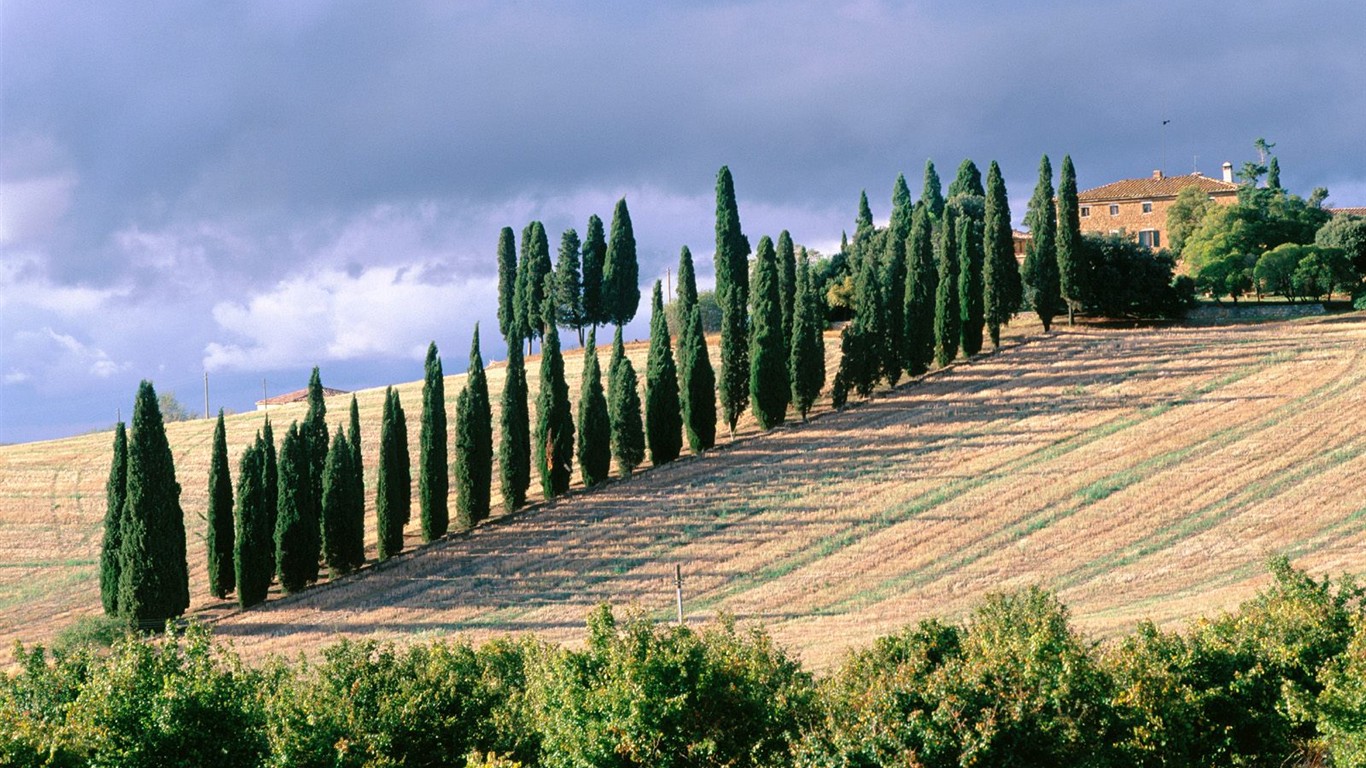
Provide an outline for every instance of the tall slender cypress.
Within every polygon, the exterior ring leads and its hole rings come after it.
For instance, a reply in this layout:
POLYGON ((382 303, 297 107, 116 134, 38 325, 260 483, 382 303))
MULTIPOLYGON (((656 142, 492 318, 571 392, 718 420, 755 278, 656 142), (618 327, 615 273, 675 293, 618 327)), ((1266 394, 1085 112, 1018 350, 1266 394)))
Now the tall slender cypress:
POLYGON ((620 326, 615 331, 609 373, 609 389, 608 404, 612 450, 621 475, 629 476, 644 459, 645 444, 637 377, 631 361, 625 355, 620 326))
POLYGON ((320 552, 321 522, 313 518, 307 500, 309 449, 307 439, 296 421, 287 432, 279 452, 279 488, 275 538, 277 576, 282 588, 288 593, 300 591, 317 578, 320 552))
POLYGON ((851 250, 853 268, 856 275, 863 259, 873 257, 869 250, 876 231, 866 190, 861 190, 855 226, 855 232, 851 250))
POLYGON ((682 450, 682 417, 678 375, 663 306, 661 281, 656 280, 653 288, 650 344, 647 362, 646 383, 645 420, 647 443, 652 464, 656 466, 676 460, 682 450))
POLYGON ((882 342, 883 366, 882 373, 890 385, 895 386, 907 364, 906 355, 905 297, 907 264, 906 246, 912 230, 913 207, 904 175, 898 174, 893 190, 891 218, 885 237, 880 276, 886 316, 883 325, 885 332, 882 342))
POLYGON ((519 332, 516 305, 516 289, 518 273, 518 264, 514 231, 511 227, 503 227, 500 232, 497 250, 498 282, 498 320, 500 332, 510 342, 519 332))
POLYGON ((960 308, 958 295, 960 254, 957 242, 958 228, 954 208, 946 206, 939 230, 937 263, 938 269, 936 299, 935 330, 936 349, 935 356, 936 365, 942 367, 956 359, 960 340, 960 308))
POLYGON ((330 437, 326 420, 326 408, 323 388, 318 367, 314 366, 308 386, 308 410, 304 423, 299 427, 307 448, 309 488, 306 497, 310 515, 321 524, 322 475, 327 453, 329 449, 330 437))
MULTIPOLYGON (((955 208, 958 228, 959 266, 959 288, 960 346, 963 354, 970 357, 980 352, 983 338, 984 318, 983 276, 984 260, 983 227, 985 198, 971 193, 964 193, 953 197, 950 202, 955 208)), ((970 170, 976 170, 974 165, 970 170)))
POLYGON ((183 511, 179 502, 180 486, 176 480, 174 464, 156 394, 151 382, 143 380, 140 385, 135 404, 129 445, 124 519, 121 529, 118 608, 121 616, 144 627, 153 627, 183 613, 189 604, 188 572, 183 511))
POLYGON ((1053 317, 1057 314, 1061 300, 1057 254, 1055 244, 1057 221, 1050 160, 1046 154, 1041 159, 1038 182, 1028 205, 1025 222, 1031 236, 1024 264, 1024 277, 1030 289, 1031 303, 1046 332, 1050 330, 1053 317))
POLYGON ((468 529, 488 517, 490 511, 493 453, 491 403, 480 349, 479 328, 477 323, 473 335, 465 385, 459 396, 457 404, 457 427, 455 469, 457 488, 457 524, 462 529, 468 529))
POLYGON ((449 522, 449 475, 447 442, 449 438, 444 389, 444 373, 437 347, 433 341, 429 345, 424 366, 423 407, 420 429, 419 480, 419 493, 422 537, 427 543, 446 534, 449 522))
POLYGON ((622 326, 630 322, 636 314, 640 300, 639 279, 636 244, 629 211, 624 197, 617 202, 613 215, 603 271, 602 300, 610 322, 622 326))
POLYGON ((786 229, 780 233, 777 243, 777 256, 779 295, 781 301, 783 360, 786 361, 790 353, 789 345, 792 333, 792 328, 796 290, 796 261, 795 248, 790 234, 786 229))
POLYGON ((912 215, 912 231, 907 248, 907 268, 904 315, 906 348, 905 359, 908 372, 912 375, 919 375, 926 371, 934 357, 935 338, 934 334, 935 302, 938 272, 933 254, 933 221, 929 205, 917 204, 912 215))
POLYGON ((517 344, 509 345, 505 380, 501 396, 501 411, 500 415, 501 437, 499 456, 501 491, 504 508, 509 512, 525 504, 527 490, 530 483, 530 430, 527 386, 523 356, 517 344))
POLYGON ((949 199, 962 194, 981 196, 985 195, 980 172, 971 159, 964 159, 957 170, 956 178, 950 185, 947 192, 949 199))
POLYGON ((544 301, 545 277, 552 272, 547 235, 542 222, 533 220, 522 231, 521 254, 517 275, 515 308, 520 337, 530 340, 538 338, 542 332, 543 320, 541 313, 544 301))
POLYGON ((276 569, 273 538, 277 523, 279 487, 278 480, 278 458, 277 449, 273 436, 273 427, 268 415, 264 421, 260 437, 262 456, 261 468, 262 474, 262 503, 265 514, 266 529, 272 538, 272 546, 268 547, 269 571, 273 575, 276 569))
POLYGON ((753 323, 750 340, 750 386, 751 408, 761 429, 768 430, 784 423, 790 393, 790 384, 787 378, 787 344, 781 338, 783 327, 778 265, 773 243, 769 237, 763 236, 757 247, 755 281, 751 291, 753 323))
POLYGON ((825 382, 825 354, 823 336, 824 321, 821 300, 813 286, 807 254, 803 249, 798 265, 796 278, 797 288, 794 310, 793 333, 790 345, 789 373, 792 401, 804 421, 825 382))
POLYGON ((596 327, 608 321, 603 301, 603 272, 607 248, 603 223, 597 215, 591 215, 582 245, 581 258, 582 280, 582 301, 586 324, 596 327))
POLYGON ((392 389, 391 394, 394 404, 393 426, 395 433, 395 451, 396 482, 394 488, 402 525, 406 526, 411 521, 412 499, 412 480, 410 446, 406 416, 397 389, 392 389))
POLYGON ((101 552, 100 567, 102 605, 107 616, 119 616, 118 601, 121 542, 121 533, 127 488, 128 444, 126 428, 123 420, 116 423, 110 472, 106 486, 106 510, 104 522, 104 535, 101 552))
POLYGON ((718 174, 716 189, 716 252, 715 256, 716 294, 722 317, 721 340, 721 369, 718 383, 723 417, 732 435, 748 400, 748 380, 749 376, 747 304, 748 300, 748 259, 750 248, 748 240, 742 233, 733 181, 729 168, 723 165, 718 174))
POLYGON ((586 323, 583 301, 583 286, 580 271, 580 252, 581 244, 576 230, 571 228, 562 233, 555 270, 555 295, 557 310, 555 321, 559 326, 572 329, 577 332, 580 345, 584 342, 583 328, 586 323))
POLYGON ((1069 326, 1074 323, 1075 312, 1081 308, 1087 296, 1089 271, 1080 231, 1078 195, 1075 169, 1069 154, 1063 159, 1057 196, 1058 216, 1058 226, 1055 245, 1061 296, 1065 300, 1069 326))
POLYGON ((544 497, 550 499, 567 491, 571 482, 574 444, 574 428, 558 335, 553 320, 557 310, 552 286, 548 282, 542 316, 547 318, 543 332, 543 344, 540 369, 540 390, 537 402, 537 417, 534 447, 535 457, 544 497))
MULTIPOLYGON (((350 404, 349 423, 347 435, 347 442, 352 454, 352 459, 350 463, 352 484, 351 494, 355 503, 359 504, 359 510, 352 509, 352 515, 358 514, 363 522, 365 499, 365 489, 363 459, 362 455, 359 411, 356 397, 353 393, 350 404)), ((363 537, 362 522, 355 522, 359 535, 363 537)), ((361 559, 359 564, 363 564, 363 553, 361 559)))
POLYGON ((678 364, 680 384, 680 395, 685 431, 690 449, 696 454, 714 446, 716 427, 716 406, 715 375, 707 352, 705 336, 701 324, 694 270, 690 251, 685 245, 680 253, 679 276, 679 318, 681 326, 678 343, 678 364))
POLYGON ((355 561, 353 500, 352 463, 354 456, 343 432, 340 427, 335 432, 324 467, 322 516, 322 549, 324 561, 333 577, 353 570, 361 564, 355 561))
POLYGON ((920 201, 927 209, 931 217, 937 221, 943 214, 945 202, 941 189, 941 182, 932 160, 927 160, 924 173, 923 187, 920 201))
POLYGON ((591 487, 607 479, 610 471, 611 457, 611 426, 596 347, 595 329, 589 331, 584 351, 584 366, 579 404, 576 447, 581 476, 585 487, 591 487))
POLYGON ((843 406, 850 391, 855 391, 863 397, 870 396, 881 373, 881 359, 878 354, 882 311, 875 259, 866 259, 861 262, 855 279, 854 316, 846 325, 841 335, 841 356, 832 390, 832 402, 836 408, 843 406))
POLYGON ((265 507, 263 439, 258 432, 256 442, 244 451, 239 461, 239 471, 236 491, 234 553, 233 561, 237 599, 241 607, 248 608, 265 600, 273 577, 273 530, 269 527, 270 517, 265 507))
POLYGON ((223 599, 233 591, 235 579, 233 560, 234 544, 233 491, 228 462, 223 409, 220 409, 213 437, 208 488, 206 545, 210 593, 216 598, 223 599))
POLYGON ((384 561, 403 550, 403 528, 407 518, 402 509, 403 496, 401 490, 403 480, 400 468, 400 453, 406 453, 406 446, 400 440, 398 421, 397 402, 392 387, 386 389, 381 426, 376 504, 378 551, 379 560, 384 561))
POLYGON ((1000 349, 1000 327, 1008 323, 1019 305, 1020 293, 1020 280, 1017 262, 1014 255, 1007 194, 998 164, 993 160, 988 172, 984 236, 984 304, 986 324, 994 347, 1000 349))

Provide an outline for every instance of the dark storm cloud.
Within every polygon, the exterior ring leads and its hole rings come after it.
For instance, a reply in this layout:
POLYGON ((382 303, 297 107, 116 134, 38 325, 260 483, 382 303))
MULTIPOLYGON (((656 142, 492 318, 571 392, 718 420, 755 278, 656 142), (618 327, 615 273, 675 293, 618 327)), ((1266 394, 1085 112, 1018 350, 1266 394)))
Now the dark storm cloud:
MULTIPOLYGON (((640 243, 643 281, 662 274, 686 242, 709 273, 715 169, 728 163, 735 174, 744 224, 752 239, 790 227, 798 241, 826 247, 851 225, 859 190, 867 188, 878 220, 885 219, 895 173, 904 171, 917 193, 925 160, 933 157, 946 184, 962 157, 1002 162, 1018 221, 1041 154, 1074 156, 1083 188, 1164 168, 1217 174, 1222 160, 1242 163, 1259 135, 1277 143, 1285 184, 1302 193, 1326 184, 1336 205, 1366 204, 1366 152, 1362 152, 1366 57, 1359 42, 1366 6, 1345 0, 1304 5, 1265 0, 1228 4, 1187 2, 786 3, 261 2, 251 3, 130 3, 6 2, 0 10, 3 216, 5 341, 47 354, 48 370, 93 371, 91 384, 167 370, 191 379, 200 365, 305 364, 407 355, 443 326, 489 317, 492 299, 464 297, 449 308, 416 312, 410 335, 348 334, 347 303, 363 296, 377 307, 404 306, 442 286, 474 286, 491 276, 498 227, 544 218, 552 240, 627 195, 640 243), (299 297, 327 308, 325 321, 292 334, 290 323, 308 324, 308 306, 289 314, 299 297)), ((42 374, 5 357, 6 401, 41 406, 42 374)))

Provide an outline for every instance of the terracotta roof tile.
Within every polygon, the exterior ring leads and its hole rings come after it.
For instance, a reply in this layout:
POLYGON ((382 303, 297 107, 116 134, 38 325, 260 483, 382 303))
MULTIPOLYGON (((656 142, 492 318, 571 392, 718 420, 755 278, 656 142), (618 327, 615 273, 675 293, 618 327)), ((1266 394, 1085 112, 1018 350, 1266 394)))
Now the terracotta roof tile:
POLYGON ((1366 207, 1344 207, 1329 209, 1329 213, 1335 215, 1353 215, 1366 217, 1366 207))
MULTIPOLYGON (((308 396, 308 388, 302 389, 261 400, 256 401, 256 406, 267 405, 279 405, 306 401, 308 396)), ((339 395, 349 394, 349 392, 325 387, 322 388, 324 397, 333 397, 339 395)))
POLYGON ((1168 176, 1160 179, 1151 178, 1127 179, 1079 192, 1078 196, 1079 202, 1093 202, 1117 200, 1146 200, 1164 198, 1175 198, 1180 191, 1189 186, 1195 186, 1205 193, 1231 193, 1237 191, 1239 185, 1201 175, 1168 176))

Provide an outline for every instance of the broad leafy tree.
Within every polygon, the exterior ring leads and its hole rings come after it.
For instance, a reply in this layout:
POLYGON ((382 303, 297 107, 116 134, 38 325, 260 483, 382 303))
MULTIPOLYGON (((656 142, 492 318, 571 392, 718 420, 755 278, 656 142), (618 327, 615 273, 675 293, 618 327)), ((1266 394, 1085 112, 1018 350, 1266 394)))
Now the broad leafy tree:
POLYGON ((678 376, 663 306, 661 282, 656 280, 653 288, 650 345, 647 361, 646 382, 645 421, 647 444, 652 464, 656 466, 673 461, 679 456, 682 446, 682 417, 678 376))
POLYGON ((751 408, 761 429, 768 430, 783 423, 789 401, 790 388, 787 376, 787 344, 782 338, 782 313, 778 267, 775 249, 770 238, 764 236, 759 242, 756 257, 755 281, 751 292, 751 308, 752 326, 750 340, 750 386, 751 408))
POLYGON ((222 600, 233 591, 235 579, 233 563, 234 542, 233 491, 229 468, 223 412, 220 408, 213 437, 208 488, 206 545, 210 594, 222 600))

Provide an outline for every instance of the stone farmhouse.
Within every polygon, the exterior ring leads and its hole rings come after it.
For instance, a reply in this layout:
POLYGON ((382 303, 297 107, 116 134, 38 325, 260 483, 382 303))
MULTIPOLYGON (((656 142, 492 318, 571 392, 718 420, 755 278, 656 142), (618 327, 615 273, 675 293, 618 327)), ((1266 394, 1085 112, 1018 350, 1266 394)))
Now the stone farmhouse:
POLYGON ((1189 175, 1167 176, 1157 169, 1149 178, 1125 179, 1078 193, 1080 229, 1084 233, 1132 235, 1141 244, 1155 249, 1168 246, 1167 211, 1181 190, 1192 185, 1206 193, 1215 204, 1228 205, 1236 202, 1239 185, 1234 182, 1232 163, 1224 162, 1222 180, 1207 177, 1198 172, 1189 175))

